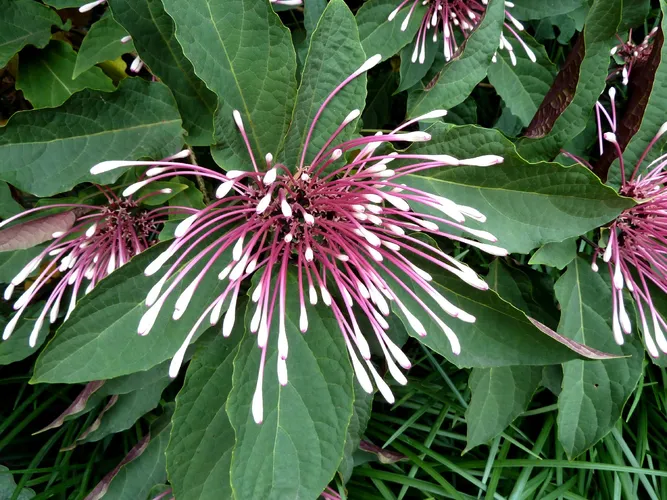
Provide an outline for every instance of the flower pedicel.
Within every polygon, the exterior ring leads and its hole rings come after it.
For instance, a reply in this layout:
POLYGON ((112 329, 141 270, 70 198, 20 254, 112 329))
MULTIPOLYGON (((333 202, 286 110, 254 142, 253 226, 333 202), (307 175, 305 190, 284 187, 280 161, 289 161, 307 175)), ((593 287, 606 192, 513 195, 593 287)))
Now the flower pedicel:
POLYGON ((419 258, 452 273, 474 287, 487 290, 488 286, 471 268, 409 233, 420 232, 468 244, 495 255, 507 255, 506 250, 491 244, 497 239, 488 232, 465 227, 466 217, 482 222, 486 219, 478 210, 402 184, 401 178, 427 169, 459 165, 491 166, 503 162, 501 157, 490 155, 461 160, 450 156, 377 151, 384 145, 429 141, 430 134, 419 131, 405 132, 405 128, 421 120, 443 117, 446 112, 438 110, 407 122, 389 133, 335 143, 338 135, 361 114, 353 109, 310 162, 306 163, 306 152, 319 117, 342 87, 380 62, 380 55, 371 58, 333 90, 320 107, 309 128, 298 165, 288 166, 276 162, 270 153, 261 162, 253 156, 240 112, 234 111, 233 117, 248 149, 252 170, 220 172, 172 161, 150 162, 102 162, 91 169, 94 174, 126 166, 149 166, 146 183, 177 175, 197 175, 217 181, 216 201, 179 223, 173 243, 146 268, 146 275, 152 275, 180 253, 147 297, 148 309, 137 328, 140 335, 148 335, 166 299, 186 277, 191 281, 176 301, 173 319, 181 318, 203 277, 212 272, 229 283, 223 292, 212 300, 186 337, 170 366, 171 377, 176 376, 190 341, 207 317, 213 326, 223 317, 222 334, 228 337, 236 320, 236 303, 243 280, 255 275, 251 298, 254 309, 249 327, 261 351, 261 363, 251 411, 257 424, 263 420, 262 383, 268 342, 277 335, 277 373, 280 384, 287 384, 289 347, 285 313, 287 293, 299 294, 299 328, 304 334, 308 329, 308 306, 320 301, 330 307, 343 335, 357 379, 366 391, 373 392, 371 377, 387 401, 394 401, 392 393, 371 362, 369 344, 357 321, 363 314, 384 353, 392 376, 401 384, 408 382, 398 367, 410 368, 409 360, 387 334, 390 305, 401 311, 409 324, 421 337, 427 334, 425 327, 394 291, 401 289, 412 298, 446 335, 455 354, 461 352, 457 335, 440 317, 442 313, 427 306, 406 283, 412 283, 430 296, 446 314, 470 323, 476 319, 447 300, 430 284, 431 276, 412 261, 419 258), (295 289, 288 290, 288 274, 294 268, 297 276, 295 289), (482 243, 457 235, 462 231, 488 243, 482 243), (189 273, 198 262, 206 263, 198 274, 189 273), (344 161, 346 153, 359 150, 354 160, 344 161), (211 237, 214 241, 202 249, 199 243, 211 237), (277 332, 269 329, 277 317, 277 332), (231 250, 231 259, 220 257, 231 250), (393 161, 401 165, 390 170, 393 161))

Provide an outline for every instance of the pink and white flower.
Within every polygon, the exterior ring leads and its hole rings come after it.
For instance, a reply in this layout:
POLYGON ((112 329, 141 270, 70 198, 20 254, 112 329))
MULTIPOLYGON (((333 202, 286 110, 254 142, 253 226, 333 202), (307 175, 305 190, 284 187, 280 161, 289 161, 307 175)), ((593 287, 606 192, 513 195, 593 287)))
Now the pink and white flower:
POLYGON ((411 368, 408 358, 386 333, 391 307, 400 312, 417 334, 424 337, 428 333, 416 314, 401 299, 398 289, 412 298, 439 328, 449 341, 453 352, 460 353, 460 341, 439 312, 426 305, 407 283, 411 283, 430 296, 447 315, 470 323, 476 319, 447 300, 431 283, 432 276, 414 263, 419 258, 455 275, 476 288, 487 289, 488 285, 467 265, 411 234, 420 232, 474 246, 493 255, 507 255, 507 251, 493 244, 497 239, 488 232, 465 226, 466 217, 483 223, 485 216, 475 209, 404 184, 404 177, 421 171, 456 165, 492 166, 503 161, 501 157, 490 155, 470 159, 392 151, 382 146, 429 141, 429 133, 406 129, 421 120, 442 117, 446 111, 435 111, 407 122, 388 133, 337 142, 338 135, 361 115, 359 110, 351 110, 310 162, 306 162, 306 152, 321 113, 344 86, 379 62, 379 55, 368 60, 325 99, 311 123, 298 164, 289 166, 275 161, 271 154, 260 160, 253 156, 240 112, 234 110, 233 117, 246 144, 252 165, 252 170, 219 172, 179 162, 106 162, 93 167, 93 173, 131 165, 154 165, 146 175, 156 180, 175 175, 199 175, 217 182, 216 201, 184 220, 176 230, 176 240, 145 269, 149 276, 180 254, 147 297, 148 308, 139 325, 139 334, 148 335, 167 298, 185 278, 191 282, 177 299, 173 318, 181 318, 204 275, 215 273, 228 284, 223 292, 214 298, 187 335, 171 363, 170 374, 176 377, 191 339, 208 316, 212 325, 221 321, 223 304, 227 311, 222 322, 222 334, 229 337, 237 317, 236 304, 243 281, 255 276, 251 297, 254 310, 249 326, 261 351, 261 362, 252 409, 256 423, 263 420, 262 384, 268 342, 276 342, 278 352, 277 371, 279 382, 284 385, 288 382, 289 337, 286 326, 286 295, 299 296, 299 328, 304 334, 309 329, 308 308, 320 301, 332 310, 346 344, 357 379, 365 390, 372 393, 373 381, 388 402, 394 400, 391 390, 373 365, 367 336, 373 334, 384 353, 392 376, 402 385, 408 381, 398 367, 411 368), (362 333, 358 318, 364 316, 371 329, 362 333), (288 272, 295 270, 297 285, 288 285, 288 272), (194 277, 190 271, 199 262, 206 264, 194 277), (200 244, 207 237, 215 241, 202 250, 200 244), (464 231, 484 243, 459 235, 464 231), (359 152, 353 159, 346 159, 354 150, 359 152))
MULTIPOLYGON (((391 22, 400 11, 410 5, 410 10, 401 25, 401 30, 405 31, 408 27, 412 15, 417 5, 421 3, 428 6, 418 31, 414 51, 412 55, 412 62, 424 63, 426 56, 426 37, 432 31, 433 42, 437 42, 439 36, 443 37, 444 57, 448 61, 456 55, 460 48, 455 37, 455 31, 459 31, 466 40, 480 23, 488 6, 488 0, 402 0, 396 9, 390 13, 388 18, 391 22)), ((522 39, 519 33, 524 30, 524 26, 506 8, 505 15, 507 20, 504 24, 505 29, 517 40, 532 62, 536 62, 536 57, 533 51, 522 39)), ((499 48, 507 51, 514 66, 517 62, 514 48, 505 35, 501 34, 499 48)), ((514 7, 513 3, 506 1, 505 6, 509 8, 514 7)), ((496 61, 495 54, 492 61, 496 61)))
MULTIPOLYGON (((57 204, 30 209, 2 222, 2 227, 28 215, 56 208, 68 209, 67 213, 24 223, 29 231, 33 229, 34 223, 63 215, 70 220, 62 229, 52 233, 50 243, 15 276, 5 290, 3 299, 10 300, 16 288, 25 282, 39 269, 39 274, 13 304, 13 308, 18 311, 7 324, 3 333, 3 341, 10 337, 25 310, 48 284, 56 283, 35 323, 28 344, 35 346, 42 326, 48 313, 51 324, 58 319, 62 301, 68 291, 70 295, 65 321, 74 310, 79 292, 89 293, 99 281, 126 263, 132 258, 157 242, 159 227, 169 213, 185 213, 195 210, 185 207, 163 207, 146 210, 141 209, 140 204, 148 197, 171 192, 168 188, 160 189, 135 199, 131 196, 137 189, 129 188, 124 191, 126 198, 120 198, 110 189, 98 186, 107 199, 107 204, 101 206, 78 203, 57 204)), ((20 224, 4 229, 1 233, 12 239, 22 229, 20 224)))
POLYGON ((621 73, 622 79, 622 84, 626 86, 628 85, 631 73, 633 68, 646 62, 652 51, 654 39, 658 31, 658 27, 654 27, 639 45, 635 44, 632 39, 632 30, 629 31, 628 40, 624 42, 617 34, 620 44, 611 49, 611 55, 616 56, 621 59, 622 65, 611 73, 610 78, 621 73))
POLYGON ((632 328, 624 300, 624 290, 627 289, 637 305, 647 351, 654 357, 667 352, 667 339, 664 332, 667 327, 665 320, 656 308, 652 298, 652 287, 656 292, 667 293, 667 188, 665 184, 667 180, 667 154, 662 155, 642 168, 643 163, 651 150, 667 130, 667 123, 663 124, 636 163, 628 177, 621 149, 616 137, 617 120, 615 104, 616 91, 613 87, 609 92, 612 110, 610 115, 599 102, 596 107, 601 149, 605 140, 614 147, 619 161, 621 178, 620 194, 634 198, 637 205, 625 211, 609 225, 606 246, 597 248, 594 253, 592 265, 594 271, 598 270, 597 258, 601 255, 608 268, 613 284, 612 304, 613 314, 612 327, 615 340, 619 344, 624 344, 624 334, 631 334, 632 328), (603 132, 600 116, 604 117, 611 127, 611 132, 603 132))

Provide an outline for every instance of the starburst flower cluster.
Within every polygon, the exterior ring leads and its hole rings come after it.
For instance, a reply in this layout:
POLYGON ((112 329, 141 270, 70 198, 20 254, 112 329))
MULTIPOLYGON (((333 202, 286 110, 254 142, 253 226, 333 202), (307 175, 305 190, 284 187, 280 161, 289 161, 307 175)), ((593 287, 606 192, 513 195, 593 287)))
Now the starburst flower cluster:
POLYGON ((177 175, 199 175, 217 182, 216 201, 182 221, 176 229, 174 242, 146 268, 147 276, 155 273, 179 254, 147 296, 148 309, 139 323, 138 333, 148 335, 168 297, 184 279, 190 282, 176 300, 173 319, 181 318, 203 278, 213 272, 228 283, 223 292, 213 299, 188 334, 171 362, 170 375, 176 377, 191 339, 207 317, 214 326, 226 311, 222 325, 222 334, 229 337, 236 319, 236 305, 243 281, 254 276, 251 294, 254 311, 249 326, 261 351, 261 361, 252 410, 256 423, 263 420, 262 384, 268 343, 277 335, 277 373, 280 384, 287 385, 289 345, 286 323, 287 294, 299 298, 299 329, 305 334, 309 327, 308 306, 321 302, 331 309, 343 337, 357 378, 366 391, 373 392, 372 380, 387 400, 394 401, 391 391, 372 363, 368 335, 374 336, 385 355, 391 375, 401 384, 408 382, 398 366, 408 369, 411 362, 387 334, 391 306, 400 312, 420 337, 428 333, 417 315, 425 314, 438 326, 450 342, 453 353, 460 353, 460 343, 454 331, 441 318, 442 313, 431 308, 414 291, 415 286, 427 294, 447 315, 470 323, 476 319, 447 300, 431 283, 431 274, 414 264, 418 259, 450 272, 474 287, 487 290, 487 284, 469 267, 413 234, 420 232, 474 246, 493 255, 507 255, 506 250, 492 244, 497 239, 489 232, 465 226, 466 217, 483 223, 486 217, 475 209, 406 185, 401 178, 427 170, 456 165, 489 166, 503 162, 501 157, 489 155, 471 159, 393 151, 387 146, 429 141, 429 133, 405 130, 420 120, 442 117, 446 111, 436 111, 409 121, 388 133, 337 142, 338 135, 360 115, 359 109, 350 112, 309 163, 305 156, 320 115, 342 87, 381 61, 379 55, 372 58, 334 89, 321 105, 308 131, 298 165, 276 163, 270 153, 260 162, 254 157, 240 113, 234 110, 233 117, 247 146, 251 170, 221 173, 198 166, 171 161, 151 162, 103 162, 92 169, 93 174, 128 166, 149 166, 145 183, 177 175), (401 296, 409 296, 422 310, 411 310, 401 296), (198 273, 190 273, 199 262, 204 266, 198 273), (465 232, 486 244, 460 235, 465 232), (393 161, 401 166, 389 168, 393 161))
MULTIPOLYGON (((439 36, 443 37, 444 55, 447 62, 458 53, 459 45, 454 34, 458 30, 466 40, 480 23, 488 6, 488 0, 402 0, 396 9, 390 13, 388 18, 391 22, 403 8, 411 4, 407 15, 401 25, 401 30, 405 31, 408 27, 412 15, 419 2, 428 6, 417 34, 414 51, 412 55, 412 62, 424 63, 426 56, 426 43, 427 35, 432 32, 433 41, 437 42, 439 36)), ((524 30, 523 25, 505 9, 505 15, 508 22, 504 22, 505 29, 517 40, 532 62, 536 62, 536 56, 529 46, 523 41, 519 33, 524 30)), ((508 52, 513 66, 517 61, 513 46, 502 33, 499 48, 508 52)), ((509 8, 515 6, 510 2, 506 1, 505 6, 509 8)), ((496 54, 492 59, 496 63, 496 54)))
MULTIPOLYGON (((148 193, 136 199, 132 196, 138 189, 135 184, 123 193, 125 197, 121 198, 108 188, 97 186, 107 199, 107 203, 103 206, 70 203, 49 205, 28 210, 2 222, 0 228, 22 217, 43 211, 60 208, 70 210, 72 223, 65 230, 54 232, 48 245, 15 276, 5 290, 3 299, 11 300, 16 288, 28 280, 39 269, 38 275, 13 304, 13 308, 18 311, 7 324, 3 333, 3 341, 10 337, 25 310, 48 284, 56 282, 37 319, 29 339, 29 345, 35 346, 39 333, 48 313, 50 322, 54 323, 59 316, 62 301, 66 294, 70 293, 69 304, 65 316, 65 321, 73 311, 80 292, 89 293, 99 281, 126 263, 134 256, 156 243, 161 224, 169 213, 187 213, 195 210, 185 207, 164 207, 147 210, 141 209, 140 205, 146 198, 171 192, 168 188, 148 193)), ((11 238, 16 238, 17 225, 3 230, 11 238)))
POLYGON ((620 43, 611 49, 611 55, 620 58, 622 62, 621 66, 612 71, 610 78, 620 74, 622 78, 622 84, 627 86, 629 82, 630 76, 633 68, 646 62, 652 51, 654 38, 658 31, 658 27, 654 27, 639 45, 635 44, 632 39, 632 29, 629 31, 628 40, 624 41, 617 35, 620 43))
POLYGON ((612 304, 613 314, 613 332, 616 342, 620 345, 624 343, 624 334, 631 333, 632 327, 624 302, 624 289, 628 290, 637 305, 647 350, 651 356, 658 357, 661 353, 667 353, 667 339, 664 332, 667 324, 656 308, 652 299, 652 293, 667 293, 667 188, 665 184, 667 180, 667 153, 641 168, 648 154, 667 130, 667 123, 663 124, 643 153, 628 177, 621 149, 616 137, 617 119, 615 104, 616 91, 612 88, 609 92, 612 110, 610 115, 599 102, 596 109, 599 116, 605 118, 611 128, 611 132, 604 132, 600 118, 598 122, 601 145, 603 140, 611 144, 618 157, 622 182, 619 190, 621 194, 635 199, 637 205, 624 211, 608 228, 606 248, 597 248, 593 257, 592 268, 598 272, 597 258, 601 255, 608 268, 613 284, 612 304))

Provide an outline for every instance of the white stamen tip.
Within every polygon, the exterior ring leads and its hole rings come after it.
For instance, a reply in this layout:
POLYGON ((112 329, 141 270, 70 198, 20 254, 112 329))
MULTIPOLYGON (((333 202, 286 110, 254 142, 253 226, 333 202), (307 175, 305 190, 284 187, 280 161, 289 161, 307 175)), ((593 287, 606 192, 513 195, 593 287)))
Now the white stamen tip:
POLYGON ((262 180, 262 181, 265 185, 269 185, 273 183, 276 180, 277 176, 277 169, 274 167, 269 170, 264 176, 262 180))
POLYGON ((363 73, 368 71, 374 67, 381 62, 382 58, 381 54, 376 54, 364 62, 352 75, 357 76, 363 73))
POLYGON ((179 238, 183 236, 194 223, 199 215, 199 212, 188 217, 178 224, 175 230, 175 236, 179 238))
POLYGON ((256 210, 257 213, 260 214, 264 212, 268 207, 271 201, 271 193, 268 193, 261 199, 257 205, 256 210))
POLYGON ((123 197, 128 197, 132 195, 148 184, 151 180, 145 180, 133 184, 126 188, 122 193, 123 197))
POLYGON ((460 165, 466 165, 479 166, 483 167, 496 165, 502 163, 504 160, 504 158, 496 155, 483 155, 483 156, 467 159, 459 160, 460 165))

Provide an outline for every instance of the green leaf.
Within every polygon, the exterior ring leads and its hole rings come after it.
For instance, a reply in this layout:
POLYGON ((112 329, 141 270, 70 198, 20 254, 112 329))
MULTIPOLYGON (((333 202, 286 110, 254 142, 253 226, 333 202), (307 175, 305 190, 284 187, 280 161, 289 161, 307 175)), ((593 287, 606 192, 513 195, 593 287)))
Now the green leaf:
POLYGON ((414 117, 438 109, 449 109, 464 101, 472 91, 487 75, 487 70, 497 50, 505 16, 503 0, 491 0, 482 21, 468 38, 461 53, 447 64, 437 78, 437 82, 430 88, 416 90, 411 97, 408 108, 408 117, 414 117))
POLYGON ((524 50, 519 46, 514 52, 517 65, 513 65, 506 50, 498 51, 496 63, 489 65, 488 74, 489 81, 494 87, 512 113, 519 118, 524 126, 528 126, 545 96, 549 90, 556 74, 556 67, 549 59, 544 47, 527 34, 522 32, 521 39, 530 47, 537 58, 537 62, 532 62, 524 50))
MULTIPOLYGON (((176 322, 170 318, 178 296, 205 264, 200 262, 174 290, 170 296, 150 333, 144 337, 137 335, 137 328, 141 317, 146 310, 145 301, 147 293, 167 270, 170 263, 165 265, 161 271, 150 277, 144 276, 144 270, 168 245, 162 243, 141 254, 100 282, 91 293, 80 299, 74 312, 43 351, 35 364, 33 383, 73 383, 112 378, 148 369, 173 356, 187 336, 187 332, 214 296, 218 296, 227 285, 217 279, 217 273, 208 273, 198 286, 197 291, 183 317, 176 322)), ((199 335, 209 326, 207 322, 198 329, 199 335)), ((173 277, 165 283, 166 288, 172 282, 173 277)), ((205 241, 199 249, 204 249, 205 241)))
POLYGON ((144 205, 151 206, 157 206, 161 205, 177 196, 180 193, 189 189, 188 185, 177 182, 167 181, 157 181, 149 183, 149 185, 139 190, 134 197, 135 201, 144 196, 162 189, 170 189, 171 193, 162 193, 153 195, 140 202, 144 205))
POLYGON ((622 31, 642 25, 648 16, 651 8, 651 0, 624 0, 623 3, 622 22, 619 31, 622 31))
POLYGON ((187 132, 186 143, 195 146, 205 146, 213 143, 213 115, 217 106, 217 97, 195 73, 192 63, 186 58, 181 47, 175 37, 175 23, 166 12, 160 0, 111 0, 109 3, 114 16, 132 36, 138 53, 154 74, 169 87, 173 93, 183 120, 183 125, 187 132))
MULTIPOLYGON (((584 37, 584 56, 578 72, 578 79, 574 96, 555 95, 554 99, 572 99, 564 111, 559 114, 550 130, 545 136, 534 139, 525 139, 519 142, 518 150, 522 157, 534 160, 550 160, 558 154, 562 146, 584 130, 597 100, 605 88, 610 60, 609 51, 617 42, 615 35, 620 21, 622 0, 596 0, 588 14, 582 36, 584 37)), ((552 106, 545 99, 543 106, 552 106)))
POLYGON ((128 34, 124 28, 111 16, 106 16, 93 24, 81 43, 77 56, 75 66, 73 72, 74 79, 90 68, 99 63, 109 60, 114 60, 126 53, 134 52, 134 45, 132 41, 124 43, 120 40, 128 34))
POLYGON ((420 3, 415 7, 405 31, 401 31, 401 26, 411 10, 412 5, 406 5, 396 16, 392 21, 387 20, 390 13, 396 9, 400 2, 392 0, 370 0, 362 5, 358 11, 356 17, 363 49, 368 57, 381 53, 383 60, 390 58, 397 53, 414 39, 424 16, 426 12, 426 7, 420 3))
POLYGON ((459 158, 468 158, 491 153, 505 157, 503 164, 486 168, 462 166, 427 170, 403 178, 405 182, 416 188, 448 198, 458 203, 474 207, 487 216, 487 223, 466 222, 469 226, 490 231, 498 238, 498 245, 512 252, 525 253, 548 242, 559 241, 582 234, 610 221, 625 209, 633 205, 632 200, 620 197, 615 191, 601 184, 598 178, 583 166, 564 167, 554 163, 529 163, 518 156, 512 144, 499 131, 470 126, 459 127, 437 124, 428 130, 432 135, 431 141, 414 145, 410 150, 415 153, 446 154, 459 158))
POLYGON ((43 2, 57 9, 73 8, 77 8, 82 6, 89 2, 89 0, 46 0, 43 2))
MULTIPOLYGON (((545 333, 521 311, 501 298, 492 290, 482 291, 472 288, 458 278, 446 275, 442 269, 419 262, 419 265, 433 276, 434 280, 431 284, 442 295, 457 307, 476 317, 475 323, 468 323, 442 314, 442 319, 457 335, 461 345, 461 354, 453 354, 449 342, 440 327, 402 287, 392 286, 395 282, 390 277, 386 278, 392 289, 409 310, 420 320, 427 332, 426 337, 418 337, 399 308, 393 310, 403 321, 409 334, 459 367, 494 367, 519 365, 536 366, 559 363, 580 358, 578 354, 545 333)), ((442 311, 435 301, 415 282, 406 280, 405 284, 434 312, 442 311)))
POLYGON ((32 248, 24 250, 20 250, 12 252, 0 252, 0 283, 9 283, 15 277, 19 270, 23 269, 26 265, 44 249, 44 246, 37 246, 32 248))
MULTIPOLYGON (((667 100, 667 86, 657 82, 665 82, 667 78, 667 43, 663 43, 660 55, 660 62, 656 71, 652 87, 643 91, 650 93, 644 114, 641 120, 640 128, 630 141, 624 151, 623 157, 626 167, 626 172, 631 172, 644 151, 665 121, 665 114, 659 111, 665 107, 667 100)), ((655 145, 647 156, 639 170, 640 175, 651 161, 663 153, 662 147, 655 145)), ((620 183, 620 169, 618 161, 615 161, 609 173, 609 179, 620 183)), ((667 1, 660 0, 660 4, 663 15, 661 25, 663 33, 667 31, 667 1)), ((660 144, 665 144, 663 139, 660 144)))
MULTIPOLYGON (((10 338, 0 342, 0 366, 10 364, 14 362, 22 360, 30 356, 36 352, 46 339, 49 329, 48 323, 41 326, 36 346, 33 348, 29 346, 28 340, 35 324, 35 322, 44 304, 45 303, 41 302, 30 307, 22 317, 21 322, 10 338)), ((4 328, 7 323, 11 318, 0 317, 0 330, 4 328)))
POLYGON ((531 265, 544 265, 561 269, 565 268, 572 260, 576 258, 577 252, 576 242, 578 238, 574 237, 560 242, 547 243, 536 251, 531 257, 529 263, 531 265))
POLYGON ((343 458, 339 466, 338 470, 342 477, 344 483, 347 483, 352 475, 355 464, 354 457, 359 448, 359 444, 369 422, 371 415, 371 409, 373 401, 373 395, 366 393, 355 379, 354 388, 354 404, 352 417, 347 432, 344 449, 343 458))
POLYGON ((90 175, 90 168, 100 161, 145 158, 163 158, 179 150, 182 146, 181 120, 173 98, 168 88, 161 83, 144 81, 137 78, 131 78, 122 82, 116 92, 108 93, 85 90, 76 94, 59 108, 28 111, 15 113, 0 131, 0 156, 4 159, 0 166, 0 178, 23 190, 38 196, 48 196, 70 190, 79 182, 92 181, 103 184, 112 182, 122 174, 116 171, 96 176, 90 175))
POLYGON ((91 67, 73 80, 72 76, 77 59, 77 55, 70 44, 53 39, 45 49, 24 54, 19 60, 19 73, 16 82, 16 87, 22 91, 26 99, 32 104, 34 108, 55 107, 59 106, 74 94, 86 88, 110 92, 116 89, 113 82, 100 68, 91 67))
POLYGON ((486 277, 488 285, 505 300, 531 317, 552 328, 557 328, 559 315, 553 296, 553 281, 548 275, 534 271, 527 267, 520 267, 512 266, 498 257, 489 265, 489 272, 486 277))
POLYGON ((0 218, 5 219, 24 211, 24 208, 16 201, 14 199, 11 192, 10 187, 7 183, 0 181, 0 218))
POLYGON ((102 497, 106 500, 117 500, 142 499, 147 498, 149 492, 154 485, 166 482, 166 459, 165 454, 172 425, 170 420, 173 409, 171 404, 165 408, 165 413, 151 425, 150 433, 132 449, 126 458, 100 482, 86 500, 98 500, 102 497))
POLYGON ((426 53, 424 63, 413 63, 412 60, 417 42, 416 40, 411 44, 403 48, 400 54, 401 63, 400 70, 400 84, 396 93, 409 89, 416 85, 431 71, 435 61, 438 60, 438 64, 444 64, 444 55, 439 54, 442 40, 433 41, 433 37, 427 37, 426 42, 426 53))
POLYGON ((193 64, 195 72, 221 100, 215 119, 215 137, 218 144, 224 143, 225 148, 216 150, 215 159, 226 169, 252 170, 246 147, 234 123, 231 112, 236 109, 241 113, 256 160, 261 162, 267 153, 276 154, 289 125, 296 92, 296 57, 289 30, 285 28, 267 1, 241 0, 222 2, 215 0, 163 0, 166 11, 175 20, 177 37, 186 56, 193 64))
POLYGON ((234 430, 225 411, 225 406, 232 387, 233 361, 238 351, 237 347, 245 326, 239 318, 230 339, 219 335, 209 344, 198 350, 188 368, 184 385, 176 399, 176 408, 173 419, 173 430, 167 452, 167 465, 170 481, 178 498, 209 499, 214 500, 233 497, 230 480, 230 468, 235 440, 234 430))
POLYGON ((25 46, 30 45, 41 48, 47 45, 51 37, 51 26, 61 26, 62 22, 55 11, 33 0, 2 0, 0 7, 2 11, 0 18, 0 68, 6 66, 9 60, 25 46))
POLYGON ((537 2, 534 0, 513 0, 514 7, 510 9, 510 14, 518 19, 524 20, 539 19, 569 13, 581 7, 586 4, 586 0, 541 0, 537 2))
POLYGON ((304 0, 304 23, 308 38, 310 37, 316 28, 317 24, 327 5, 327 0, 304 0))
POLYGON ((108 436, 131 428, 141 417, 157 407, 160 403, 162 391, 173 381, 168 375, 167 367, 163 366, 162 377, 150 384, 128 393, 118 395, 117 399, 113 405, 98 418, 79 440, 83 442, 93 442, 98 441, 108 436))
POLYGON ((35 496, 34 490, 24 487, 16 497, 16 483, 14 480, 10 470, 4 465, 0 465, 0 498, 4 499, 29 500, 35 496))
POLYGON ((598 273, 593 272, 588 262, 578 257, 570 265, 567 271, 556 284, 556 297, 561 305, 562 313, 558 331, 568 337, 606 352, 628 356, 624 358, 601 361, 571 361, 563 365, 564 374, 561 394, 558 399, 558 438, 570 459, 580 455, 607 434, 620 418, 623 407, 634 389, 642 373, 643 347, 636 334, 632 337, 627 337, 624 346, 618 346, 614 340, 611 326, 612 320, 612 300, 610 287, 598 273))
MULTIPOLYGON (((291 125, 285 141, 283 160, 292 170, 299 166, 303 149, 311 124, 321 105, 336 87, 362 65, 366 58, 360 44, 354 17, 343 0, 332 0, 328 5, 311 38, 309 50, 304 67, 302 80, 298 91, 291 125)), ((355 109, 363 109, 366 97, 366 75, 361 75, 347 85, 335 96, 333 101, 320 116, 307 147, 304 165, 309 165, 326 142, 337 129, 349 113, 355 109)), ((337 141, 344 141, 352 135, 357 120, 355 120, 338 136, 337 141)))
POLYGON ((465 413, 465 417, 467 425, 467 440, 466 451, 482 444, 486 443, 500 434, 522 413, 526 410, 542 378, 542 367, 536 366, 511 366, 492 368, 476 368, 472 370, 469 381, 470 390, 472 394, 470 403, 465 413))
MULTIPOLYGON (((289 356, 287 360, 288 382, 286 386, 279 385, 276 374, 278 317, 275 313, 267 348, 263 384, 264 421, 260 426, 255 423, 251 414, 251 403, 256 385, 261 354, 257 346, 256 336, 246 333, 234 362, 233 386, 226 409, 236 434, 236 446, 233 453, 231 471, 232 487, 238 498, 282 499, 287 498, 317 498, 335 474, 343 455, 347 432, 353 412, 353 375, 344 341, 331 308, 321 305, 309 309, 309 328, 306 334, 301 333, 298 326, 299 304, 298 295, 288 293, 286 303, 286 327, 289 344, 289 356)), ((291 272, 288 277, 288 289, 296 288, 296 278, 291 272)), ((250 306, 247 315, 248 320, 255 308, 250 306)))

